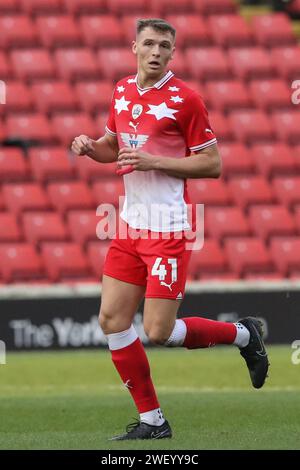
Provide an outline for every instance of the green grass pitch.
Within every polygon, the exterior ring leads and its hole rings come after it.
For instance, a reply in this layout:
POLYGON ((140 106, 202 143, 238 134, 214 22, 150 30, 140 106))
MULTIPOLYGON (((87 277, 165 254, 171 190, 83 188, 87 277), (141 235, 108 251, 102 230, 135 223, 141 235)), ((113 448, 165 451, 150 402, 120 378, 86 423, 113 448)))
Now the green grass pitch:
POLYGON ((247 369, 236 347, 217 347, 210 350, 156 349, 148 350, 153 375, 163 411, 170 422, 174 433, 173 439, 148 442, 108 442, 109 437, 124 430, 125 426, 137 416, 128 391, 122 386, 110 360, 110 354, 106 351, 7 353, 7 365, 0 365, 0 449, 191 449, 195 450, 210 449, 300 449, 300 365, 293 365, 291 361, 292 350, 289 346, 268 347, 271 365, 270 377, 262 390, 256 390, 251 387, 247 369))

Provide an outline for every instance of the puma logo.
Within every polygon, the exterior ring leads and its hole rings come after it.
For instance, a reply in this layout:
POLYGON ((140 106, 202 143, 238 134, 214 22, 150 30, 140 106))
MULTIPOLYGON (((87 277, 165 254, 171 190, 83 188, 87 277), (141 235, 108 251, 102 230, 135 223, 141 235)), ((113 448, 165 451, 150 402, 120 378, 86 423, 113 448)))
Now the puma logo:
POLYGON ((159 283, 163 286, 165 286, 169 288, 172 293, 172 289, 171 287, 174 282, 173 280, 170 284, 168 284, 163 281, 162 281, 159 283))

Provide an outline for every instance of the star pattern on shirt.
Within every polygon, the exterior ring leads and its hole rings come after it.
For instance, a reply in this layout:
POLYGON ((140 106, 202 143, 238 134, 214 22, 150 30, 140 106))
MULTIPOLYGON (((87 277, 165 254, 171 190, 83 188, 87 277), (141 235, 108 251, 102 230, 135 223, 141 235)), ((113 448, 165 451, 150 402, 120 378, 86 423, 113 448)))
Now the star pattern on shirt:
POLYGON ((125 90, 124 86, 118 86, 117 89, 118 93, 119 91, 120 93, 125 91, 125 90))
POLYGON ((162 102, 162 103, 156 106, 157 105, 148 105, 150 109, 150 110, 146 112, 146 114, 150 114, 155 116, 157 120, 159 120, 165 117, 171 119, 176 120, 174 114, 178 112, 179 111, 168 107, 165 102, 162 102))
POLYGON ((116 109, 118 114, 119 115, 123 110, 125 111, 129 111, 128 106, 131 102, 132 101, 126 101, 124 94, 121 98, 122 99, 115 99, 115 104, 114 109, 116 109))
POLYGON ((177 95, 178 96, 173 96, 169 99, 175 103, 181 103, 183 102, 183 98, 181 98, 181 97, 177 95))
POLYGON ((171 86, 167 89, 173 92, 175 92, 179 91, 179 88, 175 86, 171 86))

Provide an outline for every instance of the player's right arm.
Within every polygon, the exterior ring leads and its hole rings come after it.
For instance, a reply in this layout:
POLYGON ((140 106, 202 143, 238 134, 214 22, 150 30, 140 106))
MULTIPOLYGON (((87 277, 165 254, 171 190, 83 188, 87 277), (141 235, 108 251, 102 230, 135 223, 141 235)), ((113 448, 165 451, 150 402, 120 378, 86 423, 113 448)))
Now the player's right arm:
POLYGON ((81 135, 77 137, 75 137, 72 143, 71 149, 75 154, 79 156, 86 155, 98 162, 104 163, 108 163, 116 161, 118 157, 119 146, 118 145, 117 137, 106 133, 105 135, 97 140, 94 140, 89 137, 85 135, 81 135))

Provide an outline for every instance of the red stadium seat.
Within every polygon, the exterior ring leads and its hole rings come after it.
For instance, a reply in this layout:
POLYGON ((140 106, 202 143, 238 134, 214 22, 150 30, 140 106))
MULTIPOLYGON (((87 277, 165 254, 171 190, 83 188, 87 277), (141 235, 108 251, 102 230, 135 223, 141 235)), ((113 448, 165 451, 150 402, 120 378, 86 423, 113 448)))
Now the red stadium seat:
POLYGON ((109 79, 118 80, 122 77, 128 75, 132 75, 136 73, 136 57, 131 50, 122 48, 111 48, 109 49, 100 49, 97 54, 99 67, 101 73, 105 78, 109 79))
POLYGON ((6 125, 7 137, 13 139, 18 138, 33 140, 38 142, 53 143, 54 134, 52 128, 45 115, 37 113, 28 114, 23 114, 19 113, 7 116, 6 125))
POLYGON ((208 273, 200 274, 200 280, 206 282, 231 282, 239 279, 238 275, 231 272, 225 272, 223 273, 208 273))
POLYGON ((135 41, 136 33, 136 21, 142 17, 137 13, 133 14, 127 14, 127 13, 120 18, 120 22, 123 34, 126 40, 125 42, 129 47, 134 39, 135 41))
POLYGON ((86 210, 84 211, 71 211, 68 215, 68 226, 72 239, 79 244, 84 245, 89 241, 98 239, 96 231, 97 229, 97 225, 100 219, 96 215, 96 210, 86 210))
POLYGON ((108 178, 109 179, 114 177, 119 178, 116 174, 116 163, 107 163, 103 164, 95 161, 88 157, 83 156, 76 159, 75 167, 81 179, 88 181, 92 181, 94 179, 104 179, 108 178))
POLYGON ((0 182, 5 182, 17 180, 25 180, 28 176, 28 168, 27 163, 24 158, 22 151, 18 148, 8 147, 0 147, 0 182))
POLYGON ((272 271, 274 272, 270 273, 250 273, 245 275, 244 278, 245 280, 254 281, 277 281, 282 280, 282 276, 281 273, 272 271))
POLYGON ((300 167, 300 145, 293 147, 293 154, 295 158, 295 163, 298 171, 299 173, 300 167))
POLYGON ((25 213, 22 218, 24 233, 27 241, 33 244, 38 244, 42 242, 49 241, 64 241, 68 236, 66 228, 59 214, 55 213, 47 212, 49 213, 41 212, 25 213))
POLYGON ((35 23, 28 17, 24 15, 11 15, 0 16, 0 46, 4 49, 12 47, 26 47, 35 46, 38 41, 38 37, 35 23))
POLYGON ((271 59, 274 67, 278 75, 285 79, 298 79, 300 74, 300 46, 292 46, 278 47, 273 49, 270 54, 271 59))
POLYGON ((267 111, 278 108, 290 108, 292 104, 291 101, 291 91, 284 80, 273 79, 271 80, 255 80, 250 83, 250 89, 252 98, 258 108, 264 109, 267 111))
POLYGON ((271 206, 252 206, 249 211, 249 222, 255 234, 268 241, 271 236, 283 236, 294 235, 296 229, 294 220, 289 211, 283 206, 271 206))
POLYGON ((93 191, 94 198, 98 206, 103 203, 111 204, 118 208, 119 204, 119 197, 122 197, 124 194, 124 187, 123 182, 121 178, 117 179, 112 179, 99 182, 95 182, 92 187, 93 191))
POLYGON ((99 78, 99 72, 94 52, 87 48, 71 48, 69 49, 62 49, 56 50, 54 54, 56 65, 58 69, 60 76, 65 79, 75 79, 86 78, 88 79, 99 78))
POLYGON ((286 8, 289 13, 291 13, 292 17, 299 18, 300 16, 300 0, 294 0, 288 4, 286 8))
POLYGON ((98 47, 118 46, 122 46, 123 35, 120 22, 115 16, 111 15, 100 15, 98 16, 93 15, 89 16, 82 16, 79 21, 80 29, 86 46, 93 47, 100 46, 98 47))
POLYGON ((228 188, 234 200, 237 205, 244 209, 250 205, 257 204, 265 204, 272 203, 274 198, 271 188, 265 179, 261 176, 250 176, 246 177, 235 177, 230 180, 228 184, 228 188))
POLYGON ((0 191, 0 210, 3 211, 7 209, 5 205, 5 204, 2 191, 0 191))
POLYGON ((54 78, 56 73, 52 59, 48 51, 44 49, 28 49, 24 50, 13 50, 10 55, 11 55, 11 60, 13 67, 15 77, 23 80, 30 79, 54 78))
POLYGON ((175 13, 189 13, 191 10, 191 4, 190 0, 176 0, 175 2, 172 0, 152 0, 151 5, 151 11, 152 15, 159 15, 155 17, 159 17, 163 18, 166 14, 175 13))
POLYGON ((75 84, 75 88, 76 96, 80 104, 82 110, 86 112, 98 112, 102 110, 107 111, 110 105, 112 97, 113 91, 113 86, 110 80, 106 80, 108 81, 102 80, 104 81, 99 81, 79 82, 75 84))
POLYGON ((197 279, 201 276, 208 273, 221 273, 226 271, 226 266, 227 264, 225 256, 220 247, 217 241, 212 239, 205 239, 203 247, 201 250, 193 250, 192 252, 190 261, 188 269, 189 276, 197 279))
POLYGON ((251 101, 248 90, 242 82, 237 80, 224 80, 218 81, 208 82, 206 86, 205 99, 208 99, 211 105, 216 109, 222 111, 229 111, 236 108, 247 108, 251 106, 251 101))
POLYGON ((214 238, 217 238, 221 243, 226 237, 241 236, 246 236, 251 234, 250 226, 247 219, 244 215, 241 209, 237 207, 226 207, 222 208, 218 207, 214 208, 212 207, 208 207, 205 213, 205 223, 207 230, 208 234, 214 238))
POLYGON ((300 144, 300 131, 299 133, 300 125, 300 114, 299 110, 295 109, 291 109, 290 111, 280 111, 273 113, 271 118, 277 135, 281 140, 290 144, 300 144))
POLYGON ((215 14, 230 13, 234 13, 236 10, 236 5, 234 0, 201 0, 201 2, 198 0, 192 0, 192 4, 196 12, 205 15, 215 14))
POLYGON ((66 180, 74 177, 74 167, 68 156, 67 150, 63 147, 45 147, 41 148, 31 148, 29 152, 29 158, 32 174, 36 180, 43 182, 60 179, 66 180))
POLYGON ((290 177, 278 177, 280 176, 274 178, 272 184, 274 192, 278 201, 283 204, 291 208, 295 205, 300 203, 300 176, 290 177))
POLYGON ((50 199, 54 207, 61 213, 72 210, 79 209, 91 209, 95 207, 95 205, 90 191, 86 184, 82 182, 66 182, 62 183, 49 183, 47 190, 50 199))
POLYGON ((227 56, 221 49, 216 47, 201 48, 192 48, 192 47, 186 50, 186 61, 188 69, 194 79, 208 80, 227 79, 232 77, 232 73, 229 65, 227 56))
POLYGON ((86 134, 92 138, 97 138, 99 133, 95 124, 89 114, 83 113, 60 113, 54 115, 52 119, 53 127, 55 135, 59 139, 62 144, 69 145, 74 138, 74 137, 82 134, 86 134))
POLYGON ((292 27, 292 23, 287 15, 283 13, 260 15, 252 17, 251 27, 256 40, 260 45, 265 46, 274 46, 278 45, 281 46, 285 44, 295 44, 296 40, 292 27))
POLYGON ((227 119, 224 114, 218 111, 212 111, 209 113, 209 117, 212 128, 214 131, 219 141, 232 141, 233 139, 233 134, 232 130, 229 125, 228 121, 228 117, 227 119))
MULTIPOLYGON (((24 82, 15 80, 13 81, 6 81, 6 97, 5 112, 24 111, 32 111, 33 107, 33 101, 31 91, 28 86, 24 82)), ((0 114, 2 109, 4 113, 4 108, 0 107, 0 114)))
POLYGON ((77 14, 82 13, 101 13, 106 11, 107 5, 107 1, 105 0, 62 0, 62 3, 65 8, 69 13, 77 15, 77 14))
POLYGON ((230 203, 231 198, 226 185, 222 180, 192 179, 188 181, 188 193, 190 197, 191 202, 200 204, 217 205, 226 205, 230 203))
POLYGON ((176 15, 172 14, 167 17, 167 21, 176 29, 176 47, 197 46, 208 45, 212 43, 209 30, 205 21, 200 17, 193 14, 180 15, 176 15))
POLYGON ((108 3, 108 7, 109 11, 115 15, 126 14, 139 13, 143 15, 146 13, 150 6, 151 7, 147 1, 148 0, 110 0, 108 3))
POLYGON ((61 12, 62 8, 61 0, 20 0, 21 6, 23 11, 31 15, 39 13, 57 13, 61 12))
POLYGON ((223 142, 219 145, 219 149, 222 160, 222 175, 225 177, 232 175, 250 174, 254 172, 255 168, 255 165, 251 155, 252 153, 246 146, 240 143, 223 143, 223 142))
POLYGON ((238 77, 244 80, 254 78, 274 78, 274 67, 271 61, 270 55, 267 51, 262 48, 258 47, 246 48, 233 48, 228 51, 229 64, 234 74, 238 77))
POLYGON ((22 234, 15 215, 7 212, 0 212, 0 242, 13 242, 18 241, 22 238, 22 234))
POLYGON ((32 94, 33 94, 36 106, 39 111, 48 113, 54 111, 61 111, 76 110, 78 107, 77 101, 72 88, 67 81, 44 81, 42 82, 34 83, 32 86, 32 94))
POLYGON ((76 278, 90 278, 91 275, 87 261, 80 246, 74 243, 68 243, 64 242, 56 243, 46 242, 42 244, 41 254, 45 264, 46 270, 50 279, 54 282, 60 282, 70 280, 76 278))
POLYGON ((300 233, 300 205, 295 207, 295 220, 298 233, 300 233))
POLYGON ((245 238, 226 239, 225 244, 225 252, 227 255, 230 268, 235 272, 241 276, 251 273, 264 272, 272 272, 274 268, 271 257, 262 240, 258 239, 245 237, 245 238))
POLYGON ((44 272, 42 262, 40 257, 36 252, 33 246, 23 243, 5 243, 0 245, 0 273, 5 282, 12 282, 39 279, 43 277, 44 272))
POLYGON ((12 72, 10 63, 8 61, 6 54, 3 53, 5 52, 0 51, 0 72, 1 80, 5 79, 10 77, 12 72))
MULTIPOLYGON (((204 93, 205 93, 204 88, 200 82, 196 80, 190 79, 192 80, 185 80, 186 85, 190 87, 193 90, 197 92, 201 95, 204 93)), ((208 103, 209 101, 208 97, 206 95, 205 97, 205 103, 208 103)))
POLYGON ((170 63, 170 68, 174 74, 182 79, 190 78, 189 72, 187 67, 186 64, 186 60, 184 55, 182 51, 178 50, 176 50, 176 51, 173 58, 170 63))
POLYGON ((109 248, 110 242, 97 240, 97 242, 93 241, 88 243, 87 254, 88 260, 92 270, 97 278, 101 278, 103 271, 103 267, 107 252, 109 248))
POLYGON ((255 162, 259 172, 268 178, 277 174, 279 175, 284 173, 293 175, 296 170, 296 163, 291 148, 284 144, 280 143, 271 143, 266 145, 254 145, 251 150, 255 162))
POLYGON ((36 19, 36 23, 39 36, 44 47, 48 48, 60 46, 73 46, 81 45, 82 38, 77 25, 72 17, 68 15, 56 15, 46 16, 42 15, 36 19))
POLYGON ((253 37, 250 28, 242 16, 238 15, 230 14, 226 14, 222 15, 215 15, 209 18, 208 21, 209 29, 214 40, 216 44, 222 47, 232 47, 236 46, 238 47, 252 45, 253 43, 253 37))
POLYGON ((8 209, 14 213, 18 214, 23 211, 46 210, 50 208, 49 200, 46 194, 40 185, 35 183, 28 183, 18 184, 3 184, 3 197, 6 205, 8 209))
POLYGON ((18 11, 19 7, 19 0, 2 0, 0 4, 0 13, 14 13, 18 11))
POLYGON ((261 111, 255 109, 255 110, 240 110, 231 112, 228 118, 232 131, 236 138, 236 139, 245 143, 268 142, 272 141, 274 138, 274 131, 270 120, 266 114, 261 111))
POLYGON ((275 238, 271 240, 270 250, 271 250, 272 257, 277 268, 282 274, 282 275, 286 276, 294 271, 300 271, 300 242, 299 237, 291 237, 285 238, 281 237, 279 238, 275 237, 275 238))

